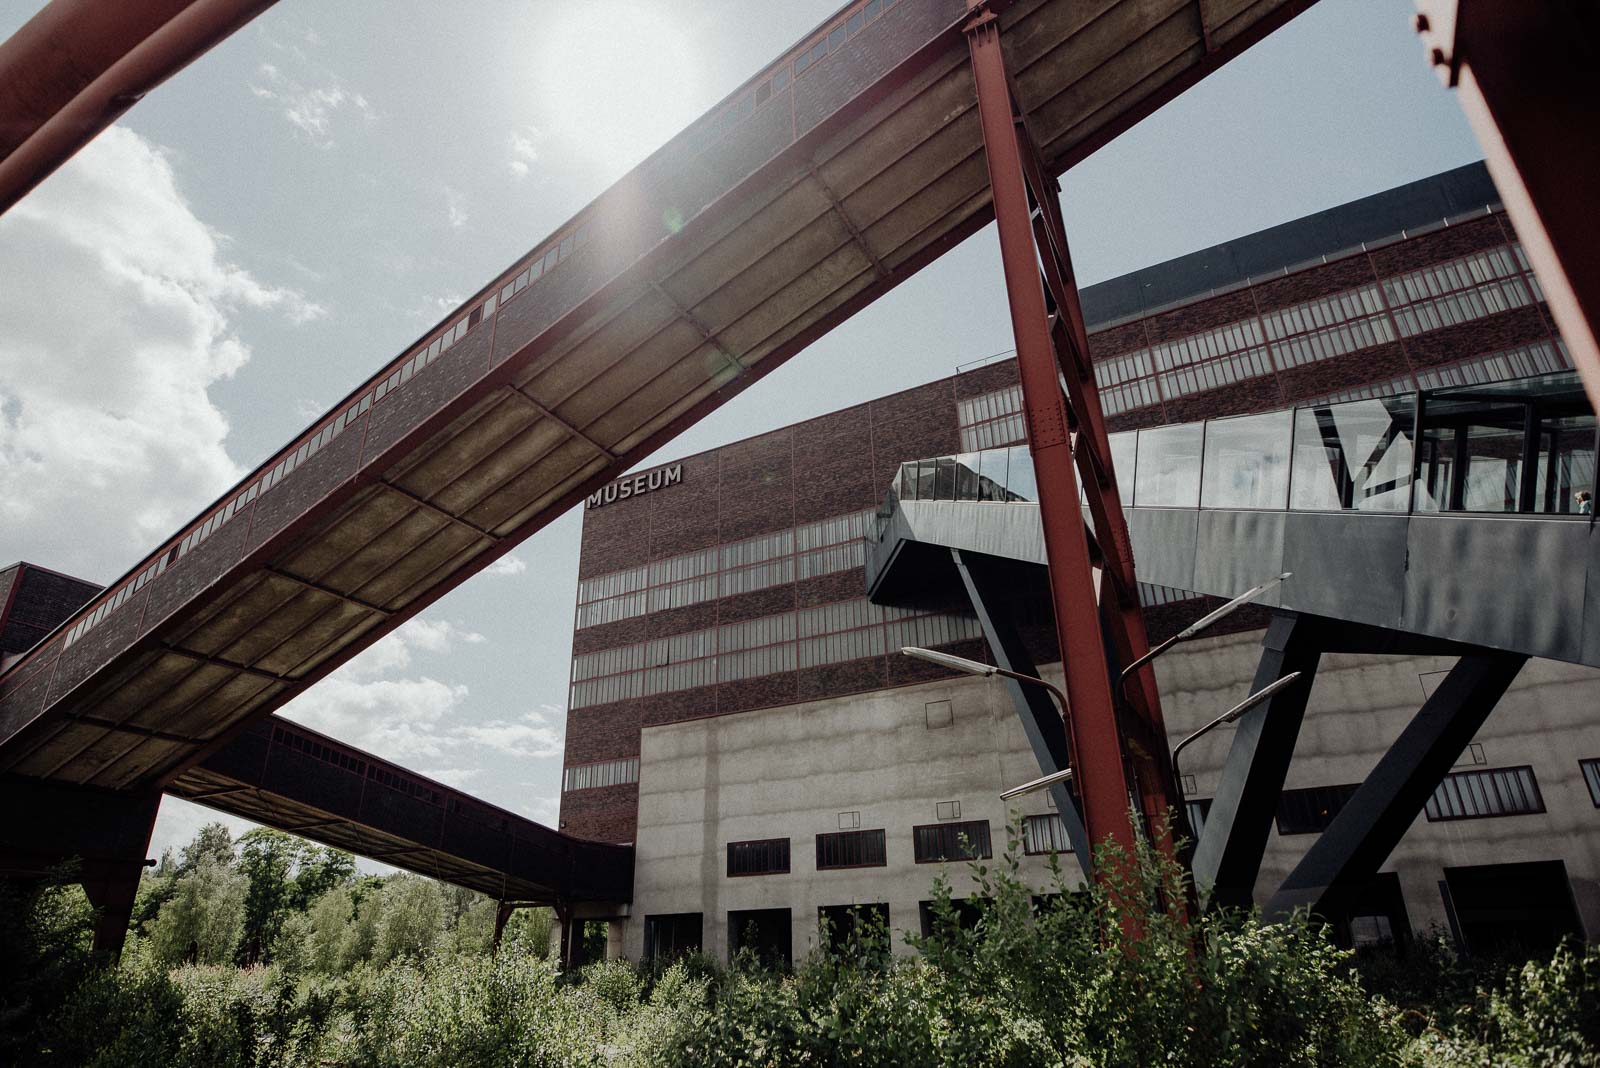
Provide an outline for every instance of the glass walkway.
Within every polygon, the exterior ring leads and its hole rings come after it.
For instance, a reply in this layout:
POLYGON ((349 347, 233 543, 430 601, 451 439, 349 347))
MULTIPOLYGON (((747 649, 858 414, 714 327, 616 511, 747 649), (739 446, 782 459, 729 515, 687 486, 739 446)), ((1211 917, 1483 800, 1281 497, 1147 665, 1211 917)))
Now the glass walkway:
MULTIPOLYGON (((1113 434, 1109 438, 1142 584, 1226 597, 1280 571, 1296 572, 1275 603, 1296 610, 1600 667, 1600 538, 1593 529, 1600 430, 1576 375, 1568 372, 1507 382, 1404 393, 1113 434)), ((941 554, 906 550, 907 546, 958 548, 1041 565, 1044 561, 1036 509, 993 509, 996 503, 1028 504, 1038 499, 1029 449, 1017 446, 904 463, 878 512, 868 549, 868 585, 875 599, 891 603, 938 579, 909 572, 943 565, 941 554)))

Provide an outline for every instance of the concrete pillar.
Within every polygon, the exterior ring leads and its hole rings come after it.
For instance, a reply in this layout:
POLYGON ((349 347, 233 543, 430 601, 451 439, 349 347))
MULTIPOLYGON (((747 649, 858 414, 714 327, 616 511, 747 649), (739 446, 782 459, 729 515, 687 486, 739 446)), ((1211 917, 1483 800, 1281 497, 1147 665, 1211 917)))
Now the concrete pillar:
POLYGON ((606 951, 606 960, 619 960, 625 957, 624 941, 626 929, 626 920, 620 919, 607 919, 608 933, 606 951))

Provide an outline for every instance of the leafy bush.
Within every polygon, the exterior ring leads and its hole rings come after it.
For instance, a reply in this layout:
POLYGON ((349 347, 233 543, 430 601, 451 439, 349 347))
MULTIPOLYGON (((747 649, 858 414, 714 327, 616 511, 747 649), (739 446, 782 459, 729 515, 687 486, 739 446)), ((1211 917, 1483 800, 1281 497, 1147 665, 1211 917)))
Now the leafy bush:
POLYGON ((1180 924, 1164 906, 1184 898, 1180 869, 1142 842, 1130 857, 1104 849, 1097 858, 1106 880, 1078 891, 1053 863, 1055 893, 1041 899, 1022 881, 1016 827, 1000 860, 971 867, 978 889, 972 902, 955 902, 946 876, 935 879, 932 932, 907 939, 918 955, 898 956, 882 922, 858 921, 839 946, 829 937, 791 972, 744 955, 726 970, 698 955, 661 968, 599 962, 562 981, 546 960, 548 911, 523 910, 497 956, 485 954, 484 903, 411 877, 351 881, 323 890, 305 910, 290 906, 270 946, 277 964, 243 969, 222 965, 167 968, 173 918, 211 915, 205 885, 242 909, 241 883, 223 879, 225 838, 215 834, 162 874, 172 892, 155 914, 151 938, 135 938, 118 969, 87 973, 89 914, 80 892, 37 886, 0 925, 0 1063, 27 1066, 415 1066, 687 1066, 880 1065, 949 1066, 1383 1066, 1409 1068, 1484 1066, 1600 1068, 1600 950, 1563 947, 1552 960, 1514 968, 1463 961, 1439 941, 1422 940, 1403 959, 1356 958, 1306 920, 1265 925, 1255 915, 1217 912, 1180 924))

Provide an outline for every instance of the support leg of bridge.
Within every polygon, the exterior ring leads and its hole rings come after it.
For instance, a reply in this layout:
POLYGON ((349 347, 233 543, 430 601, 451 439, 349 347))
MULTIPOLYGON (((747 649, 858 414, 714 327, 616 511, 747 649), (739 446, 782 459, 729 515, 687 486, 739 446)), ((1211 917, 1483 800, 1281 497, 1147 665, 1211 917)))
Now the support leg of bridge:
POLYGON ((1350 893, 1360 889, 1376 873, 1517 675, 1527 658, 1519 654, 1487 652, 1463 655, 1264 908, 1269 917, 1283 917, 1299 906, 1325 916, 1339 913, 1350 893))
POLYGON ((500 901, 497 906, 492 944, 492 951, 497 953, 501 945, 505 928, 512 914, 518 906, 512 902, 500 901))
POLYGON ((1252 693, 1290 673, 1300 671, 1301 679, 1239 719, 1202 836, 1195 849, 1194 878, 1201 891, 1210 886, 1210 906, 1250 907, 1262 859, 1320 658, 1317 619, 1279 610, 1270 623, 1251 689, 1252 693))
POLYGON ((95 912, 92 948, 94 956, 106 965, 114 965, 119 958, 125 942, 146 858, 140 858, 96 864, 92 873, 86 869, 81 883, 95 912))
POLYGON ((582 921, 575 921, 571 907, 566 905, 557 905, 554 910, 559 924, 559 948, 558 967, 561 972, 566 973, 573 970, 582 930, 581 925, 582 921), (578 924, 578 930, 574 930, 574 923, 578 924))
MULTIPOLYGON (((950 550, 997 666, 1035 678, 1039 674, 1015 627, 1002 578, 995 573, 994 561, 954 549, 950 550)), ((1005 678, 1004 682, 1042 772, 1045 776, 1069 767, 1069 749, 1063 713, 1042 688, 1005 678)), ((1086 877, 1092 876, 1092 854, 1076 797, 1064 782, 1049 788, 1077 859, 1086 877)))
POLYGON ((1069 427, 1039 263, 1018 132, 1016 128, 998 18, 983 10, 966 27, 1023 395, 1028 441, 1034 462, 1052 602, 1063 661, 1071 727, 1069 743, 1088 836, 1094 846, 1110 840, 1131 856, 1136 836, 1129 810, 1133 783, 1105 655, 1069 427))
POLYGON ((104 962, 115 963, 123 944, 160 801, 160 794, 132 796, 71 785, 12 777, 0 779, 0 813, 7 814, 0 824, 0 871, 12 877, 49 878, 65 872, 82 884, 97 913, 93 950, 104 962))

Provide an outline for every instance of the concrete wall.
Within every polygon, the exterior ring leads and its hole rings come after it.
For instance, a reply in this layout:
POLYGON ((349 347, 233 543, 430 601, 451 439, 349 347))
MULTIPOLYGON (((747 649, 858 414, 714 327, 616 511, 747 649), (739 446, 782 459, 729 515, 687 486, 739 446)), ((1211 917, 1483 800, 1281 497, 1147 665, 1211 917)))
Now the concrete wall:
MULTIPOLYGON (((1486 768, 1532 765, 1546 813, 1433 823, 1420 815, 1382 869, 1398 874, 1413 929, 1448 925, 1439 885, 1445 867, 1551 860, 1564 860, 1582 922, 1591 941, 1600 936, 1600 813, 1589 796, 1578 760, 1600 756, 1600 671, 1548 660, 1531 660, 1476 737, 1486 768)), ((1360 782, 1454 662, 1448 657, 1323 656, 1286 785, 1289 789, 1360 782)), ((1258 653, 1259 632, 1202 640, 1176 648, 1158 663, 1165 717, 1175 740, 1246 695, 1258 653)), ((1196 797, 1212 797, 1231 739, 1226 727, 1186 749, 1182 771, 1195 777, 1196 797)), ((1255 896, 1263 902, 1304 854, 1315 835, 1280 836, 1272 830, 1255 896)), ((1458 771, 1473 767, 1471 755, 1465 753, 1458 771)))
MULTIPOLYGON (((1005 813, 997 793, 1039 773, 1002 687, 988 680, 959 679, 647 728, 643 731, 635 895, 623 942, 627 957, 641 956, 647 915, 702 912, 705 952, 726 959, 729 910, 789 907, 796 959, 815 944, 816 909, 835 904, 888 902, 892 927, 913 932, 939 866, 913 863, 911 828, 934 822, 938 802, 960 800, 963 819, 989 819, 996 852, 1003 850, 1005 813), (813 836, 835 830, 844 811, 860 811, 862 829, 886 829, 887 867, 817 872, 813 836), (725 871, 727 842, 785 836, 791 838, 790 874, 729 878, 725 871), (926 725, 926 703, 950 700, 954 724, 931 731, 926 725)), ((1533 765, 1547 813, 1432 824, 1421 816, 1383 870, 1398 872, 1413 928, 1447 924, 1438 884, 1445 866, 1560 859, 1565 862, 1588 936, 1600 936, 1600 816, 1585 787, 1578 759, 1600 755, 1600 671, 1534 660, 1478 736, 1486 767, 1533 765)), ((1451 664, 1447 658, 1325 656, 1287 785, 1291 788, 1359 782, 1451 664)), ((1167 721, 1174 741, 1246 695, 1255 668, 1260 631, 1205 639, 1179 647, 1158 663, 1167 721)), ((1231 738, 1226 728, 1186 750, 1183 772, 1195 777, 1195 798, 1210 798, 1231 738)), ((1279 837, 1274 829, 1256 894, 1263 901, 1302 856, 1314 835, 1279 837)), ((1049 884, 1044 858, 1028 857, 1022 871, 1041 890, 1049 884)), ((964 864, 948 865, 957 897, 973 890, 964 864)), ((1050 812, 1044 794, 1034 794, 1019 807, 1026 814, 1050 812)), ((1069 856, 1062 863, 1072 883, 1081 877, 1069 856)), ((1059 665, 1045 673, 1059 682, 1059 665)))
MULTIPOLYGON (((646 915, 703 912, 705 952, 726 959, 728 943, 728 911, 791 907, 795 958, 815 945, 818 906, 886 902, 896 930, 919 930, 918 902, 926 900, 941 865, 914 862, 912 827, 936 822, 937 803, 960 800, 962 821, 988 819, 996 853, 1004 849, 1006 816, 998 792, 1039 775, 1022 730, 1001 686, 985 680, 960 679, 648 728, 643 733, 634 901, 624 944, 630 959, 641 954, 646 915), (837 831, 840 812, 860 812, 860 828, 886 830, 887 867, 816 871, 815 834, 837 831), (726 843, 786 836, 791 839, 791 871, 784 875, 727 877, 726 843), (950 701, 952 725, 931 730, 927 725, 927 703, 950 701)), ((956 897, 970 895, 974 883, 962 862, 947 865, 956 897)), ((1042 889, 1050 884, 1044 857, 1028 857, 1023 872, 1042 889)), ((1028 814, 1051 812, 1043 793, 1027 797, 1020 810, 1028 814)), ((1075 884, 1081 876, 1068 857, 1062 865, 1075 884)))

